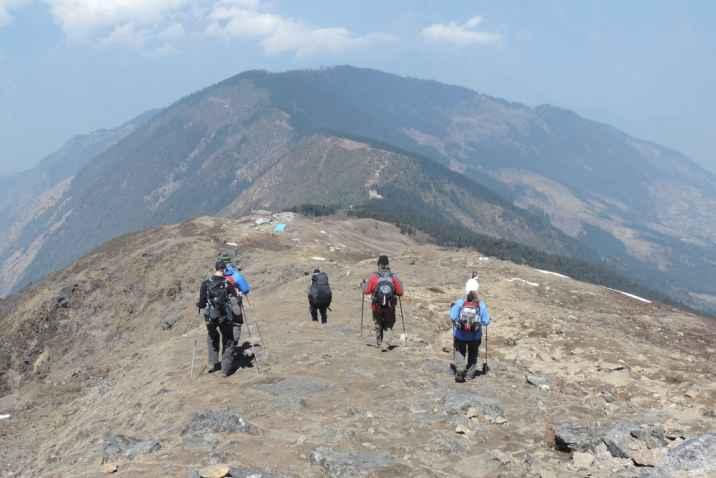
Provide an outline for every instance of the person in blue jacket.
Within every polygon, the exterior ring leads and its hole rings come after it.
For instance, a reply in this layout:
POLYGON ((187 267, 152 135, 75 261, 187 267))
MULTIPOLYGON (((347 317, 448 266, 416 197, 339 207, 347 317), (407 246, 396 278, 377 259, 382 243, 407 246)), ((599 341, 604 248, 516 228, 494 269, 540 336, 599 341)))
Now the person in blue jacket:
POLYGON ((453 324, 453 335, 455 371, 455 382, 462 383, 466 378, 473 379, 477 374, 477 366, 479 347, 481 343, 482 327, 489 325, 491 321, 487 306, 478 296, 479 282, 474 278, 467 281, 465 287, 466 298, 458 299, 450 308, 450 318, 453 324))

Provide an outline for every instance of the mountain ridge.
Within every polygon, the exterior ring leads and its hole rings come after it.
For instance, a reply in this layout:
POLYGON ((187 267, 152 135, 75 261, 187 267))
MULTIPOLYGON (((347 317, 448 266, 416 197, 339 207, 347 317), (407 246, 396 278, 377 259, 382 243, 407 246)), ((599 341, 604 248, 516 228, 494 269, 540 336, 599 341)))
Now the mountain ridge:
POLYGON ((110 236, 158 224, 176 222, 197 214, 216 213, 251 187, 252 182, 272 168, 303 137, 331 130, 339 136, 363 138, 436 162, 492 190, 528 214, 540 211, 557 230, 599 254, 598 262, 669 294, 672 298, 706 310, 716 310, 716 288, 703 279, 716 272, 716 248, 716 176, 706 174, 685 156, 630 136, 610 126, 588 120, 567 110, 548 106, 531 107, 430 80, 411 79, 373 70, 343 66, 319 70, 301 70, 277 73, 255 70, 244 72, 185 97, 158 113, 149 124, 88 164, 61 197, 70 201, 37 218, 36 227, 27 231, 26 240, 38 238, 41 231, 54 229, 67 237, 54 246, 49 238, 42 241, 37 258, 18 282, 24 284, 69 261, 110 236), (103 202, 120 214, 110 214, 100 207, 93 209, 87 204, 103 202), (127 196, 128 201, 114 200, 133 188, 137 196, 127 196), (63 242, 77 249, 71 253, 62 250, 63 242), (81 222, 96 224, 82 233, 81 222), (198 169, 195 180, 188 179, 190 169, 198 169), (214 196, 203 191, 222 190, 214 196), (108 234, 91 238, 103 229, 108 234))

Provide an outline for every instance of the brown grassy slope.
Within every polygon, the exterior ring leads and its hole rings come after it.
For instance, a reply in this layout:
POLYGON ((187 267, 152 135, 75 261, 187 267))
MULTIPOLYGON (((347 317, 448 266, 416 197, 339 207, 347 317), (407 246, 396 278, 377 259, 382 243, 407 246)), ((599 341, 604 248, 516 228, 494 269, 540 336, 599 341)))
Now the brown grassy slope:
MULTIPOLYGON (((0 363, 3 367, 0 413, 11 413, 11 419, 0 422, 0 461, 5 476, 100 476, 102 434, 112 432, 161 441, 162 450, 130 460, 118 459, 119 476, 187 476, 188 471, 215 460, 269 470, 281 476, 324 476, 324 471, 306 458, 317 445, 371 454, 383 449, 394 461, 375 476, 474 476, 477 469, 485 476, 535 476, 552 470, 559 476, 574 476, 575 471, 544 440, 551 422, 570 420, 607 423, 627 419, 655 421, 688 436, 714 429, 714 356, 715 323, 658 305, 648 305, 607 290, 496 260, 480 261, 477 251, 453 251, 413 242, 391 226, 370 220, 294 219, 283 236, 271 236, 271 225, 256 228, 251 217, 240 220, 203 218, 115 239, 22 295, 2 309, 0 363), (205 362, 205 332, 194 308, 196 290, 222 242, 236 239, 242 246, 242 265, 255 288, 251 296, 250 317, 260 324, 263 337, 261 373, 245 368, 227 379, 199 373, 205 362), (446 309, 459 294, 466 277, 475 268, 481 272, 482 293, 496 320, 489 333, 492 373, 464 386, 456 387, 447 373, 448 354, 443 351, 447 328, 446 309), (388 252, 408 291, 404 301, 409 341, 382 354, 358 336, 360 309, 358 282, 372 270, 379 252, 388 252), (191 442, 181 433, 195 411, 237 408, 259 433, 215 433, 213 450, 191 442), (335 296, 329 329, 320 329, 308 321, 305 299, 306 279, 302 273, 318 263, 330 274, 335 296), (506 424, 446 414, 444 397, 461 389, 501 402, 506 424), (313 393, 272 396, 265 389, 288 378, 325 387, 313 393), (535 373, 551 378, 551 390, 543 391, 524 383, 526 373, 535 373), (56 298, 63 287, 74 287, 69 308, 55 308, 56 298), (198 341, 198 376, 189 377, 193 341, 198 341), (179 319, 169 331, 161 329, 161 319, 179 319), (454 433, 458 423, 470 429, 465 437, 454 433)), ((595 465, 591 476, 631 476, 625 463, 595 465)))

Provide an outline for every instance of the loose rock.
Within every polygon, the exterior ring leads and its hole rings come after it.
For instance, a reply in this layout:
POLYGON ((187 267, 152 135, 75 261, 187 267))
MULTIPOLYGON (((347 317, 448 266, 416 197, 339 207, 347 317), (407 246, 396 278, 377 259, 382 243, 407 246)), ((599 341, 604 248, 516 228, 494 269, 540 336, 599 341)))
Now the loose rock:
POLYGON ((632 459, 635 465, 649 467, 654 467, 661 462, 662 462, 666 454, 667 450, 665 447, 661 449, 653 449, 637 450, 630 453, 632 459))
POLYGON ((604 442, 612 456, 619 458, 631 458, 631 451, 638 448, 634 443, 633 435, 640 433, 640 426, 629 423, 618 423, 608 430, 603 439, 604 442))
POLYGON ((225 465, 212 465, 199 470, 199 476, 202 478, 224 478, 230 475, 231 470, 229 466, 225 465))
POLYGON ((708 433, 699 437, 690 439, 685 441, 676 447, 669 450, 666 455, 662 464, 658 467, 659 471, 675 474, 681 471, 687 472, 692 476, 707 476, 711 473, 716 473, 716 433, 708 433))
POLYGON ((103 474, 112 474, 118 471, 118 466, 115 464, 110 463, 106 463, 104 464, 103 464, 101 469, 103 474))
POLYGON ((595 457, 591 453, 581 452, 574 452, 572 455, 572 460, 575 466, 579 468, 587 468, 591 467, 594 461, 595 457))
POLYGON ((555 445, 558 450, 565 451, 585 451, 592 450, 600 442, 599 431, 596 427, 578 424, 563 423, 554 426, 555 445))
POLYGON ((548 378, 540 376, 534 375, 527 375, 526 377, 526 381, 527 383, 541 388, 541 387, 545 386, 549 389, 550 381, 548 378))

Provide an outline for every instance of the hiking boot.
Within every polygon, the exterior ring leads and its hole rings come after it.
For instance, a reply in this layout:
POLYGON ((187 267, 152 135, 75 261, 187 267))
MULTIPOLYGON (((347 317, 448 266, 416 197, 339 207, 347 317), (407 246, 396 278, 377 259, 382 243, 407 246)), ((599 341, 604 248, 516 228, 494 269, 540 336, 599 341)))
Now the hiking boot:
POLYGON ((465 372, 463 371, 459 371, 461 372, 457 372, 455 376, 455 382, 458 383, 464 383, 465 381, 465 372))
POLYGON ((221 370, 221 364, 222 363, 218 362, 213 365, 214 366, 209 366, 207 373, 212 373, 221 370))

